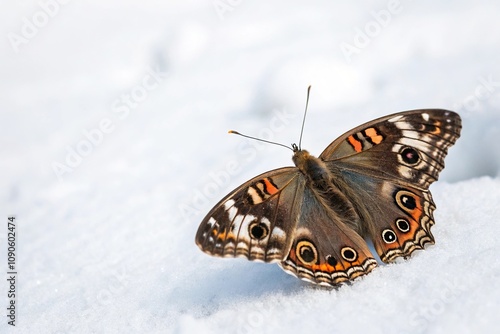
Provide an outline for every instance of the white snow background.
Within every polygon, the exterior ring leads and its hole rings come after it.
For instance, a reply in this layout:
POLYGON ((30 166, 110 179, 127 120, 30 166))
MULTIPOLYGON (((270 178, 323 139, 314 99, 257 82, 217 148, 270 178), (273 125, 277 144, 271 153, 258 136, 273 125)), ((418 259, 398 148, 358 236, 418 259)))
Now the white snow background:
POLYGON ((8 215, 17 216, 17 328, 7 325, 7 280, 0 280, 0 332, 39 333, 295 333, 464 333, 496 331, 500 312, 500 208, 500 22, 499 1, 270 1, 219 0, 163 1, 100 1, 24 0, 0 4, 0 122, 1 126, 0 269, 7 273, 6 235, 8 215), (389 113, 418 108, 443 108, 459 111, 463 120, 463 135, 451 149, 439 181, 430 187, 437 206, 433 231, 437 243, 406 261, 381 266, 368 275, 333 291, 318 289, 283 272, 277 265, 208 257, 195 246, 194 237, 201 219, 222 196, 246 180, 266 170, 292 164, 290 150, 227 135, 229 128, 289 145, 298 140, 308 84, 312 89, 302 146, 317 156, 338 135, 361 123, 389 113))

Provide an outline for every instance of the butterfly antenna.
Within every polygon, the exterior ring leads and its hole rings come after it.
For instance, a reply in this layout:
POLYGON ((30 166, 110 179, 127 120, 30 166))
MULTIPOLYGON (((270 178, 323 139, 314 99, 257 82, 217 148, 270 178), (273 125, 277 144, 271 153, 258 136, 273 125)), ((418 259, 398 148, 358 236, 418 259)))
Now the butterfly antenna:
POLYGON ((301 147, 301 142, 304 128, 306 117, 308 106, 309 97, 310 95, 311 85, 309 85, 307 90, 307 94, 305 110, 302 124, 299 141, 299 145, 298 146, 300 151, 301 147))
POLYGON ((293 151, 293 149, 283 144, 266 140, 254 137, 239 133, 239 132, 233 130, 229 130, 228 133, 230 134, 234 134, 251 139, 263 142, 280 146, 284 147, 293 151))

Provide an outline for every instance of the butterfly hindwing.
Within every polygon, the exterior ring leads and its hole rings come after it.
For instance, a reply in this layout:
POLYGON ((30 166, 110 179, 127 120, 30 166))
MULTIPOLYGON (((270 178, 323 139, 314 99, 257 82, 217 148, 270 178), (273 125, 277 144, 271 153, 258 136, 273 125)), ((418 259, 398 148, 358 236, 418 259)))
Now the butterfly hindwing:
POLYGON ((403 185, 353 172, 343 172, 341 181, 338 177, 338 182, 347 182, 349 190, 345 194, 357 203, 357 209, 363 222, 360 227, 363 231, 362 234, 369 237, 373 242, 376 250, 382 261, 389 262, 398 257, 409 257, 413 251, 424 248, 427 243, 434 244, 434 239, 430 230, 434 222, 433 213, 435 206, 429 191, 425 191, 415 188, 410 185, 403 185))
MULTIPOLYGON (((317 192, 310 187, 305 187, 302 202, 299 221, 296 228, 293 232, 293 241, 287 256, 280 265, 286 271, 302 279, 318 284, 332 286, 368 273, 376 267, 377 263, 362 237, 342 221, 341 216, 323 203, 317 192)), ((353 219, 359 219, 356 215, 353 219)))

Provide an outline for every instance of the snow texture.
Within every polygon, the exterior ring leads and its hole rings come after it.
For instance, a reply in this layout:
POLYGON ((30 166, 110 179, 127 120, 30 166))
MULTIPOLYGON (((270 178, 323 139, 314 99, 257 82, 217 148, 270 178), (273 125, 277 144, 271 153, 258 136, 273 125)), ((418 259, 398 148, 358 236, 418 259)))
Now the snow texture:
POLYGON ((333 2, 212 0, 172 1, 78 1, 44 0, 1 2, 0 111, 2 163, 0 185, 0 268, 7 275, 7 216, 17 216, 17 310, 16 329, 6 323, 8 281, 0 279, 0 333, 294 333, 473 333, 496 331, 500 307, 500 174, 500 43, 499 1, 383 1, 333 2), (228 128, 287 144, 298 141, 307 85, 312 84, 312 90, 302 146, 317 156, 339 134, 367 120, 398 111, 430 107, 457 110, 463 118, 463 135, 451 149, 439 181, 430 187, 437 206, 433 231, 437 243, 408 260, 382 266, 352 284, 330 291, 316 288, 283 272, 278 266, 237 259, 218 259, 202 254, 193 240, 201 219, 223 195, 256 174, 290 164, 291 151, 227 135, 228 128))

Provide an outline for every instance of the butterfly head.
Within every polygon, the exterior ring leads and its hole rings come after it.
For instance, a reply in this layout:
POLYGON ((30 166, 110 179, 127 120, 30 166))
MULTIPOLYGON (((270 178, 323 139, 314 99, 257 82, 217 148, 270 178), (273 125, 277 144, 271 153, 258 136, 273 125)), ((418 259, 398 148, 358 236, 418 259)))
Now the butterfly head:
POLYGON ((292 146, 294 153, 292 159, 292 160, 297 167, 300 167, 298 168, 302 170, 305 168, 301 168, 307 164, 305 163, 313 158, 314 159, 307 150, 303 150, 299 148, 294 144, 292 146))

